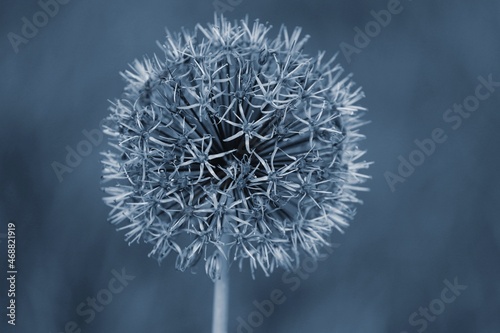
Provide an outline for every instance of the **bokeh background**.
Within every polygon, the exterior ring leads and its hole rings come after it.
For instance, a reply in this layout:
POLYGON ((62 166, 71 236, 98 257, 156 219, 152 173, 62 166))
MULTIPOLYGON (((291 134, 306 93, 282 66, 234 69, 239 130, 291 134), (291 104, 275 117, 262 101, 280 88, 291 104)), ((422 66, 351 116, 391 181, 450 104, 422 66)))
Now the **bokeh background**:
MULTIPOLYGON (((338 247, 292 291, 280 271, 267 278, 260 274, 253 281, 247 269, 231 271, 231 295, 230 332, 237 332, 238 316, 246 319, 256 308, 253 302, 267 299, 275 288, 283 291, 287 299, 253 332, 363 332, 416 332, 423 325, 411 326, 408 316, 441 296, 445 279, 468 287, 424 329, 428 332, 500 333, 500 157, 500 87, 455 131, 442 118, 445 111, 474 92, 480 75, 500 82, 500 1, 459 1, 402 0, 403 10, 349 62, 340 52, 338 59, 368 96, 362 101, 371 124, 364 128, 367 159, 375 162, 369 170, 371 191, 359 195, 365 202, 345 234, 332 236, 338 247), (393 193, 383 176, 386 171, 397 172, 399 155, 406 157, 416 148, 414 140, 429 138, 433 129, 442 128, 448 137, 393 193)), ((107 115, 108 101, 120 96, 124 83, 119 74, 134 59, 159 51, 154 41, 163 39, 165 27, 174 31, 213 21, 213 1, 96 1, 72 1, 59 7, 59 12, 15 53, 7 35, 10 31, 20 35, 24 17, 30 18, 42 8, 35 0, 2 0, 0 15, 0 157, 0 233, 5 234, 7 221, 14 220, 17 226, 17 324, 14 328, 6 324, 6 241, 1 237, 1 332, 72 332, 64 327, 72 320, 82 332, 210 332, 213 287, 202 266, 192 272, 176 272, 172 258, 159 265, 147 256, 149 245, 128 245, 106 220, 109 209, 101 201, 99 151, 106 149, 104 142, 59 182, 51 165, 55 161, 64 163, 67 145, 73 148, 84 138, 82 131, 99 128, 99 121, 107 115), (88 324, 76 311, 77 306, 107 287, 114 269, 136 277, 88 324)), ((332 56, 343 42, 354 45, 355 26, 363 29, 373 18, 370 12, 386 9, 389 1, 243 0, 224 14, 233 20, 246 16, 273 24, 272 36, 282 24, 303 27, 304 33, 312 36, 305 51, 312 54, 321 48, 332 56)))

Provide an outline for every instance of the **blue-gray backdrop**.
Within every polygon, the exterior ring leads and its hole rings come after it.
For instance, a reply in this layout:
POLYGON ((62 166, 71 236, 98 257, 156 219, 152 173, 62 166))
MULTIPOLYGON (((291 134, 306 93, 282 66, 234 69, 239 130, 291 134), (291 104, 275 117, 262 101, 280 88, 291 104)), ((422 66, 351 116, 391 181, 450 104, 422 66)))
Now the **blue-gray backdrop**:
MULTIPOLYGON (((429 0, 375 1, 222 0, 216 3, 231 20, 247 15, 273 24, 272 36, 283 22, 289 27, 300 26, 312 36, 305 51, 312 53, 321 48, 331 55, 339 51, 338 60, 364 89, 367 97, 361 103, 369 109, 363 147, 368 150, 367 159, 376 162, 369 170, 371 191, 360 195, 365 204, 358 207, 358 215, 344 235, 335 235, 336 249, 327 259, 297 275, 284 276, 281 270, 267 278, 259 274, 253 281, 247 269, 231 271, 230 332, 459 332, 500 333, 500 192, 499 188, 500 102, 500 1, 433 1, 429 0), (269 313, 259 314, 256 303, 263 304, 276 288, 283 292, 286 299, 269 313), (422 156, 415 140, 434 139, 436 151, 422 156), (402 168, 402 158, 420 165, 402 168)), ((136 245, 129 247, 106 220, 108 209, 101 200, 99 151, 105 148, 104 142, 92 147, 92 152, 59 181, 51 165, 55 161, 64 163, 67 146, 75 148, 85 137, 82 131, 96 129, 107 112, 108 100, 120 96, 124 83, 118 73, 134 59, 159 51, 154 41, 163 39, 165 26, 173 31, 212 21, 215 8, 213 1, 75 1, 60 0, 57 9, 51 1, 2 0, 0 19, 0 157, 0 164, 1 332, 210 332, 213 285, 201 267, 192 273, 175 271, 172 258, 160 265, 146 257, 150 246, 136 245), (6 243, 7 221, 16 222, 17 245, 16 326, 7 325, 6 243), (103 303, 92 307, 88 300, 98 296, 103 303), (115 275, 122 275, 122 280, 110 285, 115 275), (28 22, 39 24, 30 30, 28 22), (39 14, 43 9, 53 15, 39 14)))

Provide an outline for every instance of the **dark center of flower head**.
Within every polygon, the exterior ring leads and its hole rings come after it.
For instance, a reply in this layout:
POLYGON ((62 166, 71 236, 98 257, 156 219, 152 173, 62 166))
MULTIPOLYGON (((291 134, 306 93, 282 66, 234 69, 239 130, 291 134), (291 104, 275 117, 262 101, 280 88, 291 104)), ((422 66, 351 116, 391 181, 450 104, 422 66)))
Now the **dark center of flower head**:
POLYGON ((277 38, 268 41, 266 34, 270 28, 257 22, 251 27, 246 20, 234 25, 221 18, 207 27, 198 26, 193 34, 168 35, 163 46, 164 56, 133 63, 133 70, 122 73, 128 82, 124 97, 114 104, 105 130, 115 151, 104 153, 104 180, 116 182, 104 189, 111 195, 104 200, 113 208, 110 218, 113 223, 128 221, 126 238, 131 242, 141 240, 155 244, 152 253, 160 260, 172 251, 177 253, 178 268, 184 269, 193 265, 205 253, 207 272, 212 278, 216 275, 214 250, 221 246, 230 246, 231 257, 241 262, 249 258, 252 270, 258 266, 268 273, 276 266, 291 268, 297 265, 301 251, 316 257, 332 229, 345 226, 352 215, 351 203, 358 201, 353 192, 366 177, 357 172, 369 164, 356 161, 363 153, 355 145, 363 136, 356 131, 362 123, 358 116, 362 108, 354 105, 362 96, 360 89, 352 90, 353 84, 348 78, 341 79, 341 66, 332 66, 333 60, 324 61, 322 52, 316 58, 304 55, 302 48, 307 38, 300 38, 300 28, 290 34, 282 27, 277 38))

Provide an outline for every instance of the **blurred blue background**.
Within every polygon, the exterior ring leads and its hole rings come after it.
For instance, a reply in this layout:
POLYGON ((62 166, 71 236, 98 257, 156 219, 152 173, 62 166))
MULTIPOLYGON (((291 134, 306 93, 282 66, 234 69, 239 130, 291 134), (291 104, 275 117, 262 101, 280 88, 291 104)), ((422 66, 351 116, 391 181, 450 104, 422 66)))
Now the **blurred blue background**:
MULTIPOLYGON (((500 1, 459 1, 402 0, 399 13, 348 60, 341 51, 338 59, 368 96, 362 101, 371 124, 363 128, 368 159, 375 162, 369 170, 371 191, 359 195, 365 202, 345 234, 332 236, 338 245, 333 254, 300 278, 291 275, 284 279, 282 270, 267 278, 261 274, 253 281, 248 269, 231 271, 231 295, 230 332, 238 332, 238 316, 247 321, 257 309, 253 302, 267 300, 274 289, 282 290, 286 298, 269 317, 254 315, 254 332, 428 332, 500 333, 500 191, 499 187, 500 87, 454 130, 443 118, 445 111, 474 93, 480 76, 500 82, 500 1), (417 148, 413 140, 429 138, 435 128, 441 128, 448 138, 402 183, 397 183, 393 192, 384 177, 385 172, 397 173, 400 155, 406 158, 417 148), (450 304, 439 303, 446 281, 455 282, 468 287, 450 304), (439 314, 427 320, 411 325, 409 316, 430 304, 439 314)), ((154 41, 163 39, 165 27, 174 31, 213 21, 213 1, 70 1, 15 52, 7 34, 22 34, 23 17, 31 18, 42 9, 36 1, 3 0, 0 15, 0 108, 0 226, 5 235, 8 220, 17 222, 17 326, 6 325, 6 241, 1 239, 1 332, 85 332, 210 332, 213 285, 200 265, 193 273, 176 271, 171 257, 160 266, 147 256, 149 245, 129 246, 106 220, 109 209, 102 203, 100 152, 106 144, 98 144, 60 183, 51 165, 55 161, 64 163, 67 146, 74 148, 85 138, 81 131, 99 128, 99 121, 107 115, 108 101, 120 96, 124 83, 119 74, 133 59, 160 52, 154 41), (105 297, 114 273, 123 271, 135 277, 87 323, 90 315, 79 315, 75 309, 89 297, 105 297)), ((312 36, 305 51, 313 55, 320 48, 332 56, 344 42, 354 46, 355 27, 362 29, 373 19, 371 12, 387 9, 388 1, 245 0, 224 13, 232 20, 246 16, 273 24, 272 37, 282 25, 303 27, 303 32, 312 36)))

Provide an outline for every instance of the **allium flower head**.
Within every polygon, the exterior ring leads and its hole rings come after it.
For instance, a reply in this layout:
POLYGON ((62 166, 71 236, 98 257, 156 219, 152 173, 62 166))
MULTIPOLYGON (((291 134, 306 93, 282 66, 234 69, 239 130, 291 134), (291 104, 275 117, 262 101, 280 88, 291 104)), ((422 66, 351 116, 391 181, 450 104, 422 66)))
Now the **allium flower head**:
POLYGON ((363 136, 357 130, 363 123, 360 117, 364 109, 355 104, 364 96, 333 59, 326 60, 323 51, 313 58, 301 51, 308 37, 301 37, 299 27, 290 33, 283 26, 274 40, 267 37, 270 27, 257 21, 251 26, 247 19, 233 24, 222 17, 215 17, 215 23, 206 26, 197 25, 194 32, 167 33, 165 44, 160 44, 163 55, 134 62, 130 70, 121 73, 127 81, 124 96, 113 104, 104 129, 113 150, 103 153, 105 192, 109 195, 104 200, 111 208, 110 221, 121 226, 129 243, 141 240, 154 245, 150 254, 160 261, 172 252, 177 256, 176 267, 182 271, 204 258, 207 273, 213 279, 218 276, 222 260, 237 261, 240 267, 247 259, 253 272, 258 266, 268 275, 275 267, 296 268, 302 255, 318 258, 333 228, 342 231, 354 214, 353 203, 359 202, 353 191, 365 189, 359 186, 367 177, 359 173, 370 163, 357 161, 364 153, 356 145, 363 136))

